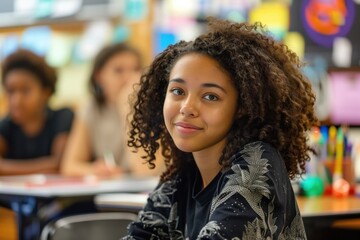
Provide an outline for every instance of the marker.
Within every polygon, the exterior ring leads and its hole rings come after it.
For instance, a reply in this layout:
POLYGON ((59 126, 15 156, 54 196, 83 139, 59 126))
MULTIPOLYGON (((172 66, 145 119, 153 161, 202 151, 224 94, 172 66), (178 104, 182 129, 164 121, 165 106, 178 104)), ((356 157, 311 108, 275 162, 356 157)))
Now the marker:
POLYGON ((332 161, 335 155, 336 141, 337 131, 335 126, 331 126, 329 129, 328 148, 328 159, 332 161))
POLYGON ((343 128, 339 128, 337 133, 336 140, 336 153, 334 170, 333 179, 333 195, 339 197, 343 197, 348 196, 350 188, 350 184, 344 179, 343 178, 343 169, 344 147, 344 135, 342 129, 343 128))
POLYGON ((336 141, 336 150, 335 155, 336 155, 335 159, 334 172, 334 180, 336 180, 336 178, 342 178, 343 176, 343 167, 344 149, 344 137, 342 129, 343 128, 339 128, 337 132, 336 141))
POLYGON ((321 161, 325 161, 327 160, 328 152, 328 145, 327 147, 328 141, 328 131, 329 131, 327 126, 321 126, 320 131, 321 135, 320 142, 320 153, 319 157, 321 161))

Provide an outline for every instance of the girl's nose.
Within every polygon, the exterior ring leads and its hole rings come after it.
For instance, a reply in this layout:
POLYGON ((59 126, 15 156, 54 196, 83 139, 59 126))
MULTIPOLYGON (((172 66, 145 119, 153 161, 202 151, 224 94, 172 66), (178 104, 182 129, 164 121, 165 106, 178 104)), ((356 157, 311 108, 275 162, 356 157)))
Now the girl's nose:
POLYGON ((196 104, 192 100, 188 98, 184 103, 180 109, 181 116, 182 115, 186 117, 197 117, 199 114, 197 110, 196 104))

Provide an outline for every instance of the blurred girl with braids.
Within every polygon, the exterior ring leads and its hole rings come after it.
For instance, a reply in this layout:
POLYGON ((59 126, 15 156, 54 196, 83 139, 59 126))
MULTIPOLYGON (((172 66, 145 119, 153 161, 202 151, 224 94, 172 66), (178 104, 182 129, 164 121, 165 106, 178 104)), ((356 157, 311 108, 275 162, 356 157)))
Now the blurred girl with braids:
POLYGON ((284 45, 275 41, 258 25, 239 24, 223 20, 210 19, 210 31, 189 42, 182 41, 169 47, 155 58, 147 73, 142 76, 140 87, 134 106, 134 113, 131 126, 129 146, 145 151, 148 164, 151 168, 155 167, 155 154, 160 145, 167 170, 162 174, 159 185, 150 195, 144 210, 140 212, 138 220, 130 224, 128 235, 123 239, 306 239, 305 231, 290 181, 297 175, 302 174, 311 149, 307 143, 307 132, 317 121, 313 111, 315 98, 309 82, 300 71, 301 63, 297 56, 284 45))

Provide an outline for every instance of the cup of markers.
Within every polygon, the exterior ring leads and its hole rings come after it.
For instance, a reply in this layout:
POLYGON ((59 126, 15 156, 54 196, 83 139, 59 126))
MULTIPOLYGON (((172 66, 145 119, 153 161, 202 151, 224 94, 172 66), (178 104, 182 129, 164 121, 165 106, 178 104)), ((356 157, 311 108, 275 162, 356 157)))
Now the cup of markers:
POLYGON ((347 136, 347 127, 341 127, 337 128, 334 126, 329 127, 323 126, 320 128, 314 127, 310 136, 310 143, 316 153, 310 156, 311 160, 307 163, 306 170, 306 174, 300 184, 301 193, 306 196, 311 197, 324 195, 331 195, 335 197, 345 197, 354 193, 354 170, 351 155, 351 145, 348 141, 347 136))

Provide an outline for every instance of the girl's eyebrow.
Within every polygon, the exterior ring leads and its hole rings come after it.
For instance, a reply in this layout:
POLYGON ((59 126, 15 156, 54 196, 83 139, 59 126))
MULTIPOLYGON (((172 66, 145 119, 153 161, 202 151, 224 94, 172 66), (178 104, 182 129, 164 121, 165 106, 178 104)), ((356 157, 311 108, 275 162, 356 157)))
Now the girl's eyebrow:
POLYGON ((171 82, 175 82, 185 84, 185 81, 183 79, 179 78, 175 78, 170 80, 169 79, 169 84, 171 82))
POLYGON ((219 85, 214 83, 206 83, 202 84, 203 87, 212 88, 217 88, 221 90, 226 93, 225 89, 219 85))
MULTIPOLYGON (((226 90, 224 88, 217 84, 213 83, 205 83, 201 85, 202 87, 209 88, 217 88, 221 90, 226 93, 226 90)), ((182 84, 186 84, 186 81, 182 80, 184 79, 179 78, 175 78, 168 81, 170 82, 168 83, 173 82, 180 83, 182 84)))

